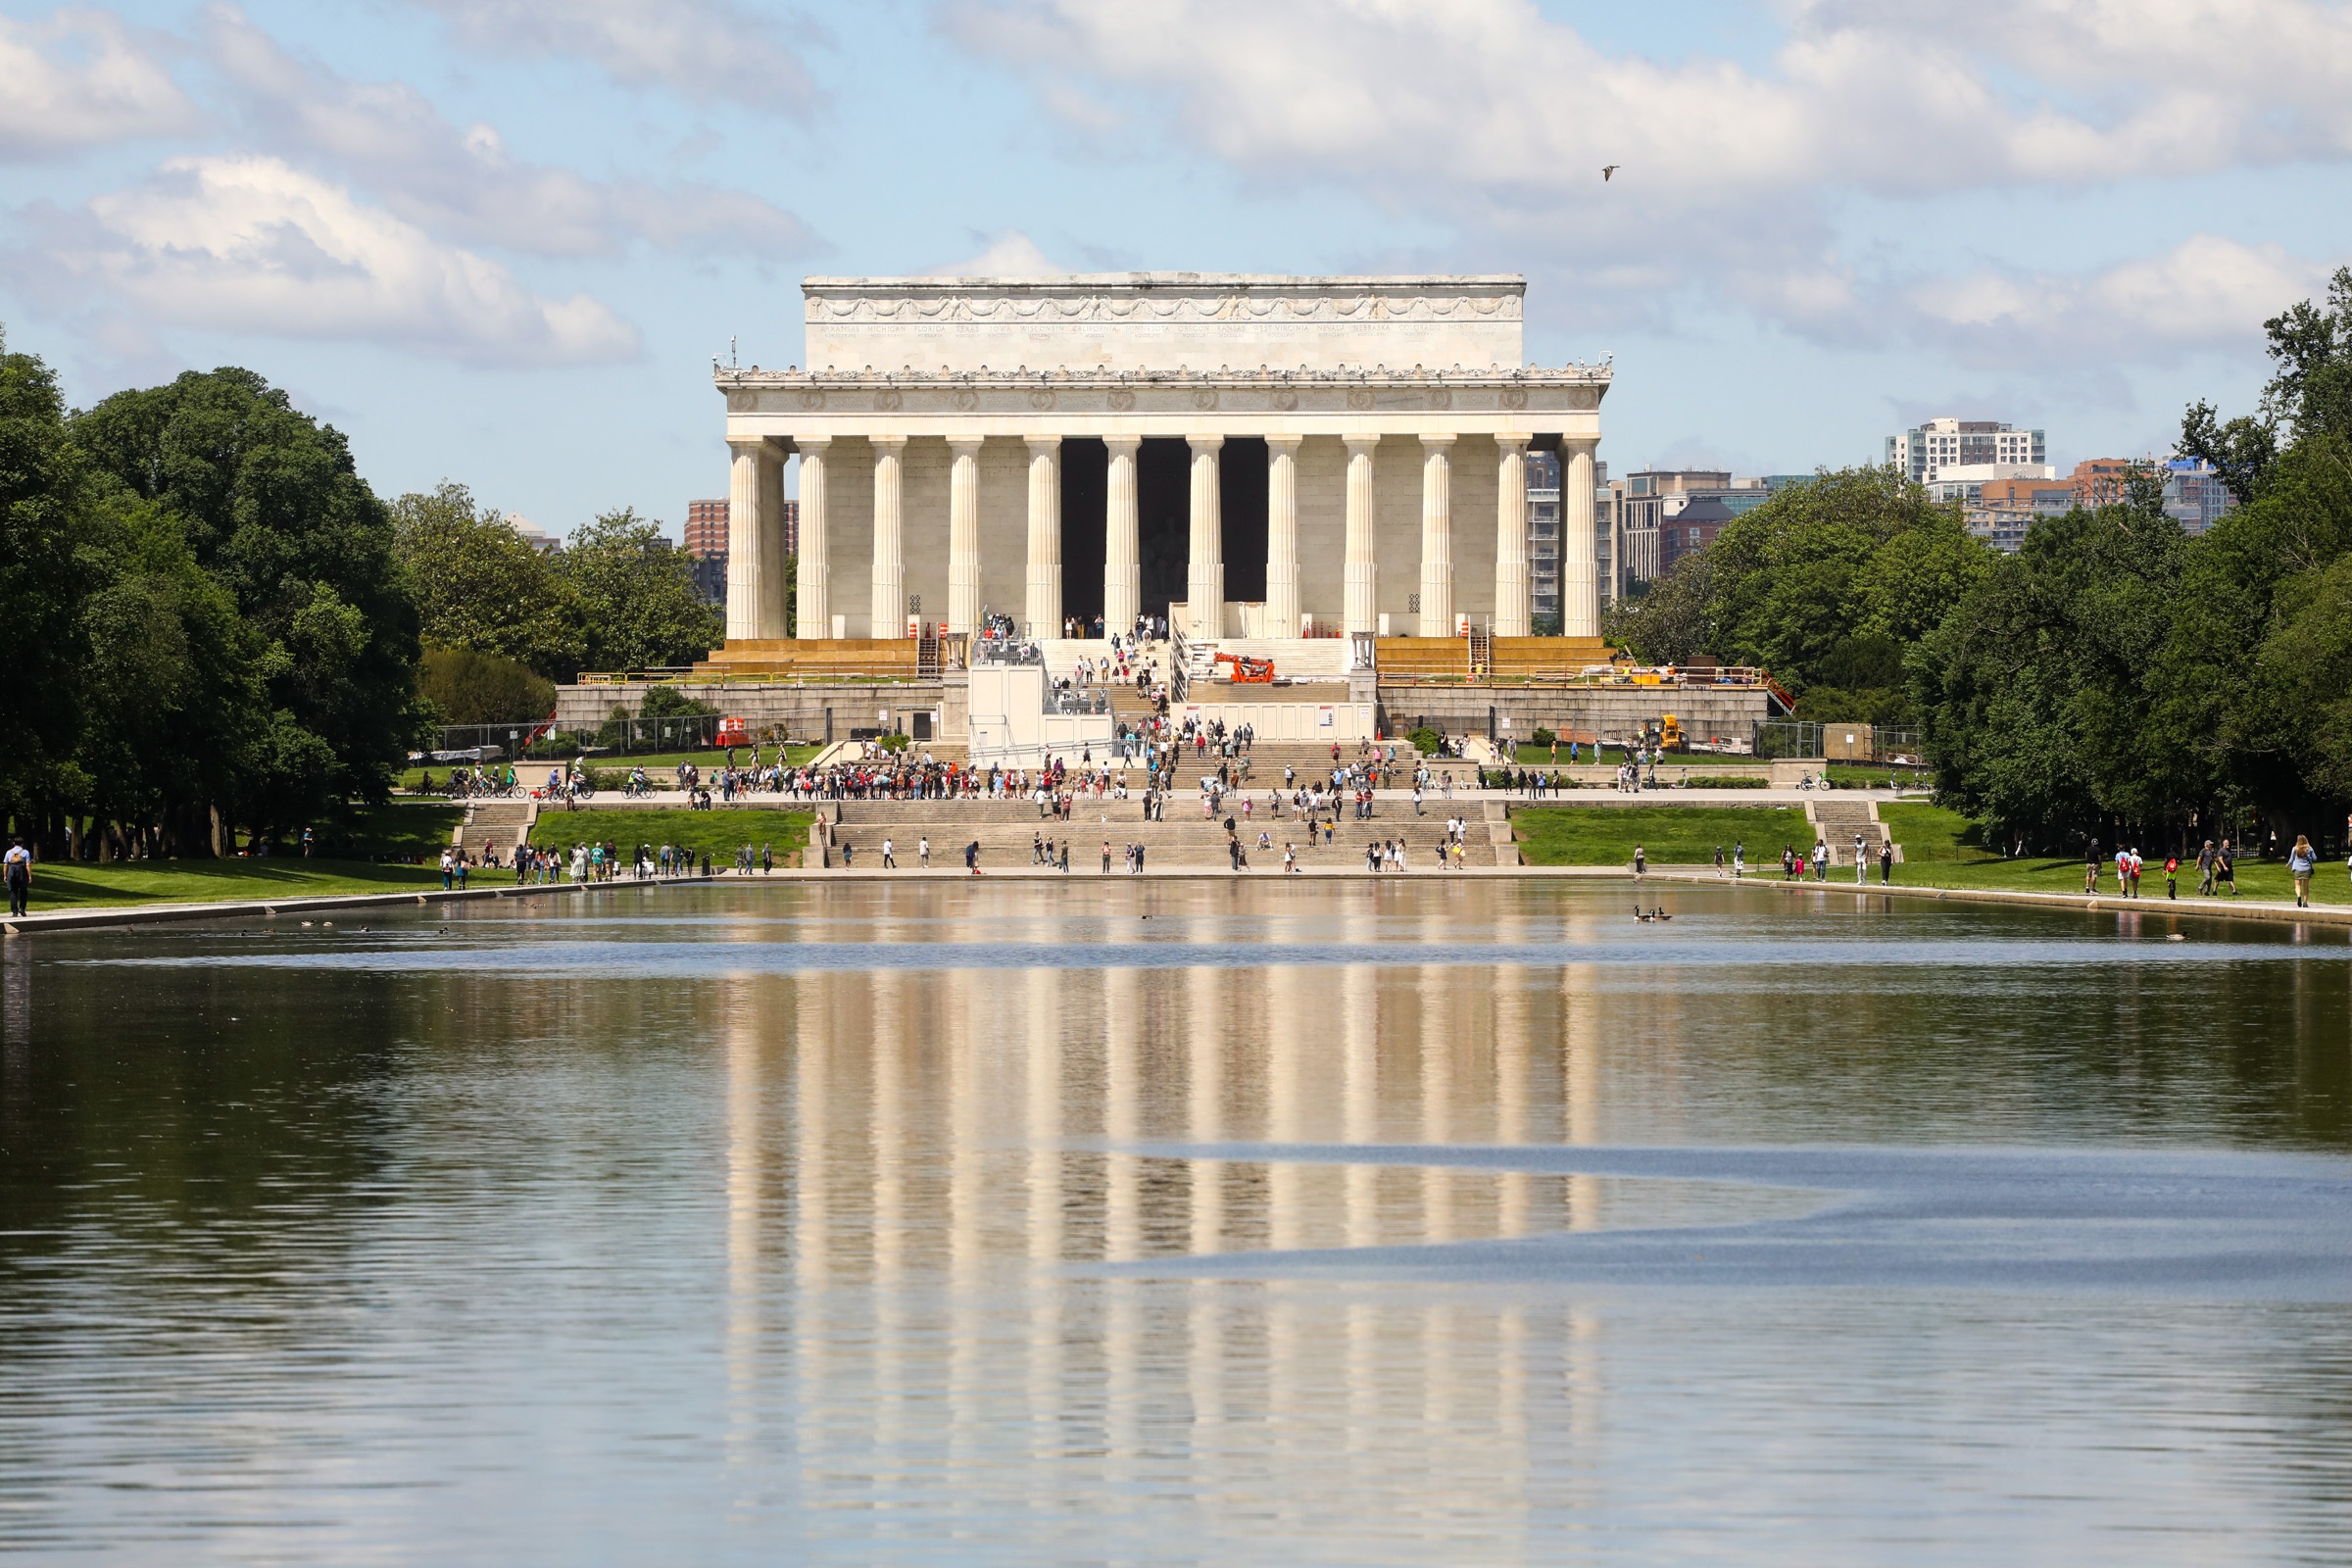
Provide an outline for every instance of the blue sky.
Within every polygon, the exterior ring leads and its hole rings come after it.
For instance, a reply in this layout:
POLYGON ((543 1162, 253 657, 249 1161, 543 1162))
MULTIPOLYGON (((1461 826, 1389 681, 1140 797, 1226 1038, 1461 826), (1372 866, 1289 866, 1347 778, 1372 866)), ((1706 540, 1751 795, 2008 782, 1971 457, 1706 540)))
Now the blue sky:
POLYGON ((2265 377, 2259 323, 2352 259, 2352 8, 2309 0, 1785 0, 1778 4, 1534 4, 1524 0, 877 0, 787 6, 749 0, 379 0, 56 8, 0 0, 0 315, 11 343, 58 366, 77 404, 193 367, 249 365, 351 435, 363 473, 386 496, 451 478, 557 532, 624 503, 677 527, 687 500, 726 489, 710 360, 736 338, 745 364, 797 363, 802 274, 988 270, 1522 271, 1530 277, 1528 355, 1542 365, 1615 355, 1602 452, 1616 469, 1704 462, 1760 473, 1869 460, 1897 425, 1942 412, 2046 426, 2056 461, 2164 450, 2192 397, 2243 409, 2265 377))

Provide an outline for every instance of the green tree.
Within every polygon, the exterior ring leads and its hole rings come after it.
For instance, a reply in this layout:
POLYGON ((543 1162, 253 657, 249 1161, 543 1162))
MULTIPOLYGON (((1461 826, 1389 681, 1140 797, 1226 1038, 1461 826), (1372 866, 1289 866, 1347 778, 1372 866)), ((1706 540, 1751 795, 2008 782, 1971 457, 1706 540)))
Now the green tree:
POLYGON ((81 609, 81 643, 88 652, 80 681, 81 729, 76 760, 87 784, 74 805, 93 814, 102 858, 127 854, 205 855, 216 849, 218 828, 255 806, 256 793, 289 770, 330 764, 319 742, 270 704, 265 676, 267 646, 238 612, 227 588, 196 564, 176 515, 118 489, 102 504, 103 527, 83 557, 94 586, 81 609))
POLYGON ((544 718, 553 713, 556 701, 555 684, 518 661, 463 648, 426 648, 422 662, 419 687, 447 724, 495 724, 513 720, 544 718))
POLYGON ((466 487, 445 480, 429 494, 408 493, 390 507, 397 552, 415 591, 423 642, 429 647, 469 650, 524 664, 552 681, 568 680, 578 670, 586 644, 577 610, 553 560, 526 541, 493 509, 478 508, 466 487))
POLYGON ((723 616, 695 597, 688 556, 662 534, 659 525, 625 509, 601 514, 575 532, 560 563, 561 574, 579 607, 586 633, 588 667, 603 670, 671 666, 698 661, 724 638, 723 616))
POLYGON ((227 590, 239 613, 264 641, 259 662, 273 712, 270 744, 257 752, 248 804, 256 826, 289 826, 349 796, 380 799, 424 716, 416 689, 419 619, 395 555, 388 512, 358 475, 344 436, 293 409, 285 394, 249 370, 187 371, 168 386, 118 393, 73 420, 73 436, 102 469, 179 518, 195 564, 227 590))
POLYGON ((75 559, 86 532, 87 470, 70 439, 63 401, 51 370, 36 357, 9 352, 0 337, 0 732, 8 737, 0 752, 0 808, 24 819, 23 830, 41 835, 46 824, 36 819, 61 786, 77 734, 77 683, 83 657, 78 611, 87 586, 75 559))
POLYGON ((2171 601, 2191 547, 2184 533, 2163 511, 2157 479, 2136 474, 2128 504, 2035 521, 2019 555, 1994 564, 1909 657, 1941 801, 1987 821, 1997 841, 2019 836, 2035 848, 2060 849, 2114 829, 2146 832, 2185 819, 2208 795, 2198 767, 2162 721, 2162 684, 2151 679, 2172 634, 2171 601))
POLYGON ((2268 351, 2276 368, 2255 414, 2223 420, 2210 403, 2200 400, 2185 412, 2178 452, 2212 466, 2241 503, 2250 503, 2266 493, 2278 466, 2282 434, 2288 444, 2326 436, 2352 439, 2352 268, 2341 268, 2331 277, 2326 304, 2304 301, 2265 322, 2268 351))
POLYGON ((1711 552, 1703 551, 1683 557, 1642 594, 1612 607, 1602 626, 1605 641, 1648 664, 1680 664, 1711 652, 1714 646, 1711 552))

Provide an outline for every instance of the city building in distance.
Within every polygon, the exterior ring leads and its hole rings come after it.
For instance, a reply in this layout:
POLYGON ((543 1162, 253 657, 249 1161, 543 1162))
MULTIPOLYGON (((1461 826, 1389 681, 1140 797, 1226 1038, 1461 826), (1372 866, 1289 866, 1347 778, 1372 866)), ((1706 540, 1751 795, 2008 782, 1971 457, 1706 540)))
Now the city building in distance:
POLYGON ((1675 562, 1712 543, 1725 522, 1763 504, 1773 491, 1764 478, 1737 477, 1729 470, 1640 470, 1613 484, 1623 564, 1622 578, 1627 583, 1651 581, 1672 567, 1675 562))
POLYGON ((2035 519, 2064 514, 2078 507, 2090 510, 2127 501, 2132 472, 2136 469, 2153 470, 2162 476, 2164 511, 2191 534, 2201 533, 2237 505, 2217 472, 2208 466, 2191 460, 2155 460, 2090 459, 2078 463, 2070 475, 1985 480, 1959 496, 1970 530, 2008 554, 2021 548, 2028 530, 2035 519))
MULTIPOLYGON (((1916 483, 1932 486, 1943 480, 1969 477, 1949 472, 1955 469, 2040 468, 2049 463, 2044 430, 2019 430, 2009 424, 1985 420, 1966 420, 1947 416, 1935 418, 1886 438, 1883 461, 1916 483)), ((2034 474, 1983 472, 1972 476, 1979 482, 1995 477, 2030 477, 2034 474)))
MULTIPOLYGON (((693 563, 692 571, 697 594, 705 603, 724 607, 729 554, 730 503, 726 498, 689 501, 682 548, 693 563)), ((798 501, 785 499, 781 504, 785 556, 798 555, 798 501)))
POLYGON ((508 513, 504 514, 504 521, 524 541, 542 554, 556 554, 562 551, 562 540, 538 527, 520 514, 508 513))

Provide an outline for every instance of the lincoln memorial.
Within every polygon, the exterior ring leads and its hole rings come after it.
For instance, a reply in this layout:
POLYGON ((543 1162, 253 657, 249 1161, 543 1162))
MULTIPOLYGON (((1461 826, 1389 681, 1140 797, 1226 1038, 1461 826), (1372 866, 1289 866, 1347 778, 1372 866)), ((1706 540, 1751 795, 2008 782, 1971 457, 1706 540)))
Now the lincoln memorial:
POLYGON ((940 635, 952 646, 999 616, 1039 640, 1132 630, 1139 616, 1165 616, 1188 640, 1288 643, 1341 637, 1526 639, 1531 632, 1524 466, 1529 449, 1557 449, 1563 462, 1563 633, 1583 653, 1598 647, 1592 475, 1607 367, 1529 368, 1522 360, 1524 279, 1515 275, 1300 277, 1239 274, 1129 273, 1043 278, 808 278, 805 283, 808 367, 717 368, 731 461, 727 643, 711 663, 749 668, 822 651, 809 645, 940 635), (797 603, 787 621, 781 514, 786 462, 800 459, 797 603))

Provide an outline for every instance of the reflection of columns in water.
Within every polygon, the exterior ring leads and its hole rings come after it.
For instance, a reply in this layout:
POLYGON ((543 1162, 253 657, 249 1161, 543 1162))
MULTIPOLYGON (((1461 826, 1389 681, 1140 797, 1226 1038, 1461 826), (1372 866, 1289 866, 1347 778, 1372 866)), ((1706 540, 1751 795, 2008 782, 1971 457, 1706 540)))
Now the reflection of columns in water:
POLYGON ((1060 1020, 1066 1000, 1059 971, 1040 967, 1026 971, 1024 982, 1027 1024, 1025 1138, 1028 1150, 1025 1225, 1031 1268, 1026 1287, 1030 1302, 1029 1374, 1029 1424, 1033 1458, 1049 1458, 1054 1444, 1061 1378, 1062 1289, 1055 1271, 1062 1254, 1062 1136, 1060 1020))
MULTIPOLYGON (((1448 981, 1453 971, 1445 966, 1423 965, 1417 969, 1416 993, 1421 1109, 1421 1140, 1425 1145, 1444 1146, 1454 1142, 1452 1041, 1460 1021, 1453 1007, 1448 981)), ((1440 1164, 1425 1164, 1421 1170, 1424 1235, 1434 1243, 1454 1240, 1453 1209, 1455 1170, 1440 1164)), ((1434 931, 1423 930, 1422 940, 1440 940, 1434 931)))
MULTIPOLYGON (((1307 971, 1298 964, 1278 964, 1266 977, 1267 1125, 1266 1139, 1286 1150, 1304 1141, 1301 1116, 1304 1095, 1299 1029, 1312 1012, 1301 993, 1308 986, 1307 971)), ((1270 1246, 1281 1250, 1301 1246, 1305 1172, 1299 1162, 1278 1156, 1265 1173, 1270 1246)))
MULTIPOLYGON (((1529 972, 1524 965, 1502 964, 1493 973, 1495 1119, 1494 1142, 1523 1148, 1528 1142, 1530 1049, 1529 972)), ((1526 1171, 1505 1171, 1498 1180, 1498 1233, 1505 1236, 1525 1235, 1528 1231, 1532 1179, 1526 1171)), ((1518 890, 1505 886, 1496 893, 1496 940, 1505 946, 1526 941, 1526 923, 1518 890)))
MULTIPOLYGON (((1137 1045, 1141 1024, 1141 989, 1137 970, 1122 966, 1105 972, 1103 1108, 1103 1138, 1111 1152, 1105 1160, 1105 1259, 1128 1261, 1141 1256, 1141 1162, 1131 1152, 1140 1137, 1139 1118, 1142 1092, 1137 1045)), ((1142 1442, 1139 1420, 1142 1401, 1140 1369, 1142 1333, 1141 1283, 1130 1279, 1112 1279, 1103 1283, 1106 1445, 1110 1463, 1106 1479, 1115 1486, 1132 1480, 1142 1442)))
MULTIPOLYGON (((1597 1009, 1598 971, 1595 965, 1571 963, 1561 968, 1562 1014, 1562 1142, 1576 1147, 1600 1142, 1599 1073, 1598 1049, 1601 1032, 1597 1009)), ((1590 1175, 1573 1175, 1566 1180, 1570 1229, 1591 1229, 1598 1225, 1599 1180, 1590 1175)))
MULTIPOLYGON (((1188 1065, 1188 1139, 1196 1144, 1214 1143, 1222 1137, 1222 1056, 1225 1045, 1224 1014, 1218 1003, 1226 971, 1198 965, 1185 971, 1184 1036, 1190 1043, 1188 1065)), ((1196 1442, 1196 1454, 1213 1455, 1223 1443, 1213 1429, 1221 1428, 1225 1414, 1223 1338, 1220 1311, 1224 1287, 1219 1281, 1200 1280, 1188 1284, 1188 1388, 1196 1426, 1207 1429, 1196 1442)), ((1224 1244, 1223 1192, 1224 1162, 1194 1157, 1190 1162, 1191 1253, 1200 1256, 1222 1250, 1224 1244)), ((1212 932, 1200 928, 1192 933, 1197 940, 1211 940, 1212 932)), ((1201 1473, 1201 1481, 1214 1484, 1216 1476, 1201 1473)))
POLYGON ((941 1010, 948 1070, 948 1311, 950 1318, 948 1387, 950 1463, 958 1467, 974 1463, 988 1442, 989 1424, 983 1404, 982 1348, 974 1326, 965 1321, 980 1286, 985 1206, 980 1144, 983 1136, 981 1102, 984 1088, 974 1051, 973 1009, 978 1005, 971 970, 952 970, 943 975, 945 998, 941 1010))
POLYGON ((794 1216, 793 1221, 795 1411, 800 1423, 798 1451, 811 1461, 823 1451, 822 1413, 829 1403, 829 1281, 832 1267, 829 1048, 833 1038, 832 976, 821 972, 796 978, 798 1032, 793 1054, 795 1142, 794 1216))
MULTIPOLYGON (((1223 1055, 1225 1045, 1222 1008, 1218 1005, 1226 971, 1202 966, 1185 970, 1188 1054, 1188 1139, 1196 1144, 1213 1143, 1222 1139, 1223 1055)), ((1216 1252, 1224 1248, 1223 1183, 1224 1161, 1198 1157, 1190 1161, 1191 1250, 1197 1255, 1216 1252)), ((1206 941, 1208 932, 1197 934, 1206 941)))
MULTIPOLYGON (((1342 1071, 1343 1138, 1349 1144, 1369 1144, 1378 1140, 1378 967, 1361 964, 1344 966, 1341 1013, 1343 1029, 1342 1071)), ((1344 1209, 1348 1246, 1368 1246, 1378 1242, 1376 1166, 1359 1160, 1347 1166, 1344 1209)), ((1370 932, 1351 928, 1371 923, 1359 917, 1348 921, 1348 941, 1368 941, 1370 932)))
POLYGON ((724 984, 727 1245, 728 1284, 726 1356, 729 1401, 728 1448, 733 1459, 750 1459, 757 1438, 760 1279, 761 1072, 758 1029, 761 1014, 750 982, 731 979, 724 984))
POLYGON ((906 987, 917 983, 904 970, 876 970, 870 981, 872 1031, 871 1150, 872 1183, 871 1289, 874 1357, 874 1434, 877 1453, 893 1453, 906 1439, 904 1357, 907 1338, 905 1320, 906 1202, 905 1174, 910 1160, 903 1099, 906 1008, 901 1004, 906 987))

